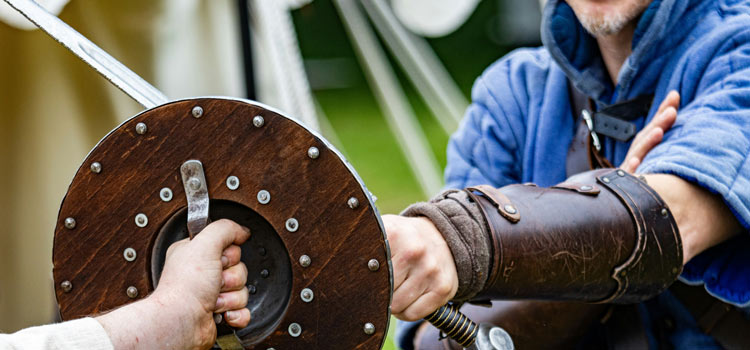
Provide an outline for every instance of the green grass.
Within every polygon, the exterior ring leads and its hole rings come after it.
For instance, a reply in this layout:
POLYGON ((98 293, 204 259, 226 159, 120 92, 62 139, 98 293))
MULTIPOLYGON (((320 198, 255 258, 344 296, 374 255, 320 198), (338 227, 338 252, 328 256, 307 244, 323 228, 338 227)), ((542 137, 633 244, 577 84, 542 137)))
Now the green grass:
POLYGON ((384 345, 382 349, 385 350, 393 350, 397 349, 397 348, 394 343, 393 338, 395 334, 395 326, 397 321, 396 319, 392 317, 391 320, 390 326, 388 330, 388 334, 384 345))
MULTIPOLYGON (((382 213, 397 213, 410 204, 425 198, 407 163, 403 154, 381 114, 372 97, 360 89, 342 90, 317 92, 316 96, 342 145, 337 145, 362 178, 369 190, 378 198, 376 205, 382 213)), ((438 138, 446 139, 445 134, 438 130, 434 135, 438 138)))

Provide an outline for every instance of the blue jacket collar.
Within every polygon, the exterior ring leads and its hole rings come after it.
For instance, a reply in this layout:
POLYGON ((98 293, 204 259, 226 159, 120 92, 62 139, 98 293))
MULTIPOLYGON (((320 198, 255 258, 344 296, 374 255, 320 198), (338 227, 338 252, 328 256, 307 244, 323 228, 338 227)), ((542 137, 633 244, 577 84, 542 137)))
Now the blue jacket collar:
POLYGON ((654 0, 641 16, 634 35, 632 55, 626 60, 619 74, 619 82, 617 87, 613 87, 599 52, 596 40, 586 32, 567 3, 561 0, 548 0, 543 15, 541 32, 544 45, 568 77, 578 89, 598 101, 608 103, 646 93, 651 93, 668 55, 685 37, 700 19, 705 7, 711 4, 712 0, 654 0))

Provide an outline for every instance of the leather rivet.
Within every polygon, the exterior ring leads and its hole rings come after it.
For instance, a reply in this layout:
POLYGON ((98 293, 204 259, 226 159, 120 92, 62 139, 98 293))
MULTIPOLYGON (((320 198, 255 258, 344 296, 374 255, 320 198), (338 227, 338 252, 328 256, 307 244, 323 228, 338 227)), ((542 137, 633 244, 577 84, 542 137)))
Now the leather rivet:
POLYGON ((621 176, 621 177, 625 176, 625 172, 622 170, 617 170, 617 175, 621 176))
POLYGON ((584 185, 580 187, 580 190, 585 191, 590 191, 594 188, 593 187, 588 185, 584 185))
POLYGON ((515 214, 517 213, 517 209, 513 206, 509 204, 505 204, 503 208, 509 214, 515 214))
POLYGON ((668 214, 668 210, 666 208, 662 208, 661 211, 661 215, 665 217, 667 217, 668 214))
POLYGON ((602 181, 605 183, 610 183, 610 179, 606 177, 605 177, 601 179, 603 180, 602 181))

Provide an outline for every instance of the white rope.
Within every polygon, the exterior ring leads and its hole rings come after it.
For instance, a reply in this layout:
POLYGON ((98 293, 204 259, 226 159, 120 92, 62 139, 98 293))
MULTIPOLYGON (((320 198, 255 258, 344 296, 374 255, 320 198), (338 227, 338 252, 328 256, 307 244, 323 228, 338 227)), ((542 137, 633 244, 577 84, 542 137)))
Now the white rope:
POLYGON ((392 9, 385 0, 360 0, 363 6, 378 31, 408 77, 413 83, 431 111, 447 134, 450 134, 457 129, 459 123, 469 103, 425 39, 415 35, 409 31, 398 21, 392 9))
POLYGON ((265 57, 261 60, 261 69, 267 65, 271 72, 275 96, 274 101, 262 101, 273 104, 293 117, 298 119, 314 130, 319 131, 320 127, 311 90, 304 67, 296 34, 289 10, 289 2, 275 0, 253 0, 251 4, 251 14, 256 25, 254 33, 262 52, 257 52, 256 57, 265 57))
POLYGON ((375 35, 357 2, 353 0, 333 0, 357 53, 358 58, 364 69, 369 83, 392 131, 405 154, 408 162, 421 186, 425 196, 430 197, 438 192, 442 186, 442 178, 437 161, 413 112, 383 51, 379 46, 375 35))

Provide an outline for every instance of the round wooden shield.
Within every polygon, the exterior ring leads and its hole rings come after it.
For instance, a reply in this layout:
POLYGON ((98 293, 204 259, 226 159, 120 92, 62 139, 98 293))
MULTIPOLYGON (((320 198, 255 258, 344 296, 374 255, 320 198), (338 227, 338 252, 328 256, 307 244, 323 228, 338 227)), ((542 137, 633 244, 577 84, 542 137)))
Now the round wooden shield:
POLYGON ((242 246, 243 260, 248 268, 249 307, 253 318, 249 326, 235 331, 246 349, 381 349, 389 323, 392 274, 389 253, 383 227, 370 195, 353 169, 329 143, 296 121, 266 107, 249 101, 220 98, 198 98, 172 102, 143 112, 117 127, 92 150, 74 177, 60 210, 55 233, 53 260, 56 295, 63 319, 70 319, 105 311, 147 296, 156 287, 168 245, 187 236, 187 201, 180 171, 181 165, 190 159, 201 161, 209 194, 210 219, 229 218, 252 229, 252 237, 242 246))

